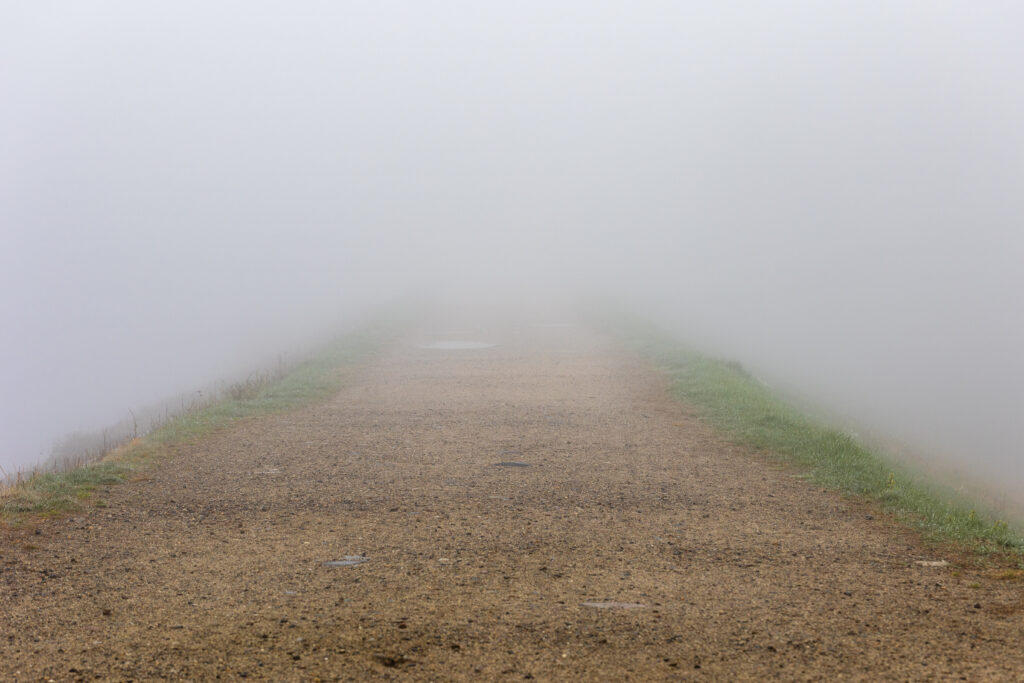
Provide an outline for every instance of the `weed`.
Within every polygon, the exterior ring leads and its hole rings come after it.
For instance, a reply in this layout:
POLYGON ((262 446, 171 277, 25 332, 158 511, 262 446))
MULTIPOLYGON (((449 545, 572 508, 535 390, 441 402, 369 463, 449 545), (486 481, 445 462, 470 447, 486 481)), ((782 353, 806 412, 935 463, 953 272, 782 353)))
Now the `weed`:
POLYGON ((269 375, 261 374, 251 376, 244 381, 234 383, 228 386, 225 392, 228 398, 236 401, 249 400, 257 398, 266 391, 273 380, 269 375))

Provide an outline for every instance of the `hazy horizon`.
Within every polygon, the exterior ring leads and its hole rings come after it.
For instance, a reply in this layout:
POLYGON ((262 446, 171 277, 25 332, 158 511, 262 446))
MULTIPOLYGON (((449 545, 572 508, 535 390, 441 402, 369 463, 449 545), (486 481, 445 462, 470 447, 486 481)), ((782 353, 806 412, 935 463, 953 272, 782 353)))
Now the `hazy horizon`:
POLYGON ((33 463, 70 431, 100 429, 135 409, 246 371, 348 326, 383 304, 410 296, 566 302, 591 292, 612 295, 713 354, 733 358, 832 411, 959 464, 1024 500, 1024 320, 1024 187, 1024 9, 1013 3, 735 3, 727 6, 652 2, 524 3, 496 6, 457 2, 348 4, 40 2, 0 8, 0 345, 4 373, 0 467, 11 470, 33 463))

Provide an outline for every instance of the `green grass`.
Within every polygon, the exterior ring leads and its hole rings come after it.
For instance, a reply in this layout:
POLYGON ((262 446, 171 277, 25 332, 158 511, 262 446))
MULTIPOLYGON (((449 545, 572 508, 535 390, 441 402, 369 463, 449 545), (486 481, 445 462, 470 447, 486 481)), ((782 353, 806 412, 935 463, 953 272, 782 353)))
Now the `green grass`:
POLYGON ((289 410, 309 404, 329 396, 340 388, 344 370, 366 359, 395 330, 382 326, 379 326, 348 335, 329 346, 279 379, 273 380, 260 376, 232 386, 227 393, 233 396, 195 410, 187 411, 147 436, 147 440, 160 444, 173 444, 201 437, 225 425, 240 419, 256 417, 289 410))
POLYGON ((697 409, 699 415, 730 440, 753 448, 772 458, 794 465, 802 476, 818 485, 875 502, 933 542, 953 542, 962 548, 985 553, 1009 551, 1024 555, 1024 536, 979 503, 965 498, 915 472, 909 471, 839 430, 808 417, 771 392, 734 362, 712 359, 690 349, 660 330, 640 322, 602 321, 602 326, 615 332, 628 346, 651 359, 669 376, 674 396, 697 409))
POLYGON ((0 493, 0 518, 16 524, 30 517, 48 517, 81 510, 88 505, 102 507, 104 503, 91 497, 98 488, 116 484, 136 476, 168 452, 168 446, 193 441, 241 420, 295 409, 325 399, 343 386, 345 371, 363 362, 397 334, 401 321, 388 321, 372 325, 356 333, 345 335, 279 378, 256 376, 229 388, 224 399, 186 410, 145 436, 115 450, 98 461, 62 471, 31 474, 19 483, 0 493))
POLYGON ((23 483, 13 488, 3 496, 1 509, 4 517, 15 519, 25 514, 35 514, 50 516, 78 510, 97 487, 118 483, 135 469, 134 462, 99 462, 61 472, 53 472, 32 475, 23 483))

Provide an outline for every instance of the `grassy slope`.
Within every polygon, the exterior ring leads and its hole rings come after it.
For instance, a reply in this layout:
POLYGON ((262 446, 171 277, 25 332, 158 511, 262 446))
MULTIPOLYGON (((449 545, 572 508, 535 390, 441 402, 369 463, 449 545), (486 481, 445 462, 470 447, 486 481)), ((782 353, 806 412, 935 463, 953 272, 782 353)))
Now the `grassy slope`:
MULTIPOLYGON (((397 323, 381 323, 342 337, 276 381, 252 380, 232 388, 232 397, 186 411, 144 437, 111 452, 99 461, 61 472, 36 473, 0 497, 0 519, 16 522, 33 515, 49 516, 81 509, 98 487, 115 484, 135 476, 167 452, 169 446, 189 442, 240 420, 297 408, 325 398, 340 389, 344 369, 362 362, 397 332, 397 323)), ((94 500, 92 504, 102 506, 102 501, 94 500)))
POLYGON ((1024 554, 1024 537, 1008 524, 983 511, 979 505, 889 461, 845 433, 812 420, 784 402, 735 363, 708 358, 688 348, 665 333, 643 323, 619 321, 604 327, 610 328, 633 349, 652 359, 670 377, 672 390, 679 399, 695 407, 701 416, 730 439, 796 466, 804 477, 822 486, 871 500, 935 541, 952 542, 969 549, 982 552, 1005 551, 1024 554))

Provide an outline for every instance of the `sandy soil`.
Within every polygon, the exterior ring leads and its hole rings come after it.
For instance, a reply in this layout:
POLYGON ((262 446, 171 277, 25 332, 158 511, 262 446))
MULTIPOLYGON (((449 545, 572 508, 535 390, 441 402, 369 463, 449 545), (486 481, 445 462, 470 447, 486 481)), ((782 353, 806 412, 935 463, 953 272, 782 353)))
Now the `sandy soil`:
POLYGON ((247 422, 180 451, 148 477, 107 491, 108 508, 0 534, 0 680, 263 679, 271 680, 462 679, 607 680, 801 678, 1014 680, 1024 677, 1024 584, 959 564, 869 509, 816 488, 721 439, 668 396, 663 379, 639 360, 616 354, 609 343, 575 327, 522 327, 471 333, 500 345, 483 350, 418 349, 429 335, 401 343, 380 362, 358 371, 332 401, 296 412, 247 422), (350 566, 324 565, 355 556, 368 558, 350 566), (953 564, 934 568, 916 563, 943 559, 953 564))

